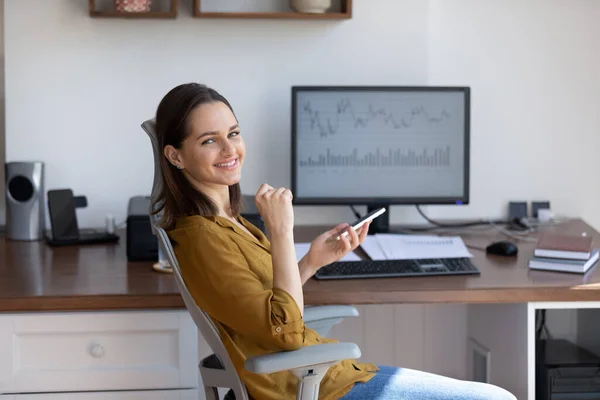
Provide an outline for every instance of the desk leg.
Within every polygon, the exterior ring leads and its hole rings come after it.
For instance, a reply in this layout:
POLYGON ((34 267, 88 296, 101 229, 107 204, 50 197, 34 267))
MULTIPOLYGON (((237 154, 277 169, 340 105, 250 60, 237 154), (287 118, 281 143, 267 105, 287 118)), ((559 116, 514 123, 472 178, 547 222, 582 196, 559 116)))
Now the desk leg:
POLYGON ((535 303, 528 303, 527 308, 527 367, 528 393, 527 400, 535 400, 535 358, 536 354, 535 347, 535 337, 536 325, 535 321, 536 305, 535 303))

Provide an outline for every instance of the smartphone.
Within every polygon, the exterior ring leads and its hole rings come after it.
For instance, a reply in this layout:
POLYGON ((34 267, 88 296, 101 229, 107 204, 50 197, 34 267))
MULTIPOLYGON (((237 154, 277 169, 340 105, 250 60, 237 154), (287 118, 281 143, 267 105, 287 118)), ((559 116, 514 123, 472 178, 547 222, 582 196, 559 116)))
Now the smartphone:
MULTIPOLYGON (((367 222, 372 220, 386 212, 386 207, 382 207, 369 213, 351 224, 350 225, 355 231, 357 230, 367 222)), ((335 240, 339 240, 343 237, 348 235, 348 232, 345 232, 335 238, 335 240)))
POLYGON ((55 240, 64 239, 77 239, 79 236, 79 232, 75 208, 74 198, 72 190, 68 189, 59 189, 47 191, 49 215, 51 224, 52 235, 55 240))

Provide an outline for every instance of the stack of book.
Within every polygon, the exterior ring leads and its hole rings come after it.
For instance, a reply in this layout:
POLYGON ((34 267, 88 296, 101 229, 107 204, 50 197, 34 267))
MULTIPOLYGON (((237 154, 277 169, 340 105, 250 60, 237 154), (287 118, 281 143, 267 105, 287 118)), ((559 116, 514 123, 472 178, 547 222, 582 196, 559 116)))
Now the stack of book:
POLYGON ((588 236, 581 236, 558 234, 546 232, 541 234, 536 244, 534 252, 534 256, 529 262, 529 268, 533 269, 577 273, 584 274, 596 263, 599 257, 599 251, 594 246, 593 238, 588 236))

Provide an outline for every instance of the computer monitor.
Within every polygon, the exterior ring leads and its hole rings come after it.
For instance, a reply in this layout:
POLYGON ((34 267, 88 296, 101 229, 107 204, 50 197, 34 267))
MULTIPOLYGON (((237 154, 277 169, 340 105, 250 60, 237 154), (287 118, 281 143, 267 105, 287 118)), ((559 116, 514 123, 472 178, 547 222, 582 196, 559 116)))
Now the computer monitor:
POLYGON ((292 188, 295 205, 367 205, 368 211, 384 205, 388 210, 371 225, 374 231, 387 231, 389 226, 389 205, 468 204, 469 192, 470 87, 340 86, 293 86, 292 91, 292 188))

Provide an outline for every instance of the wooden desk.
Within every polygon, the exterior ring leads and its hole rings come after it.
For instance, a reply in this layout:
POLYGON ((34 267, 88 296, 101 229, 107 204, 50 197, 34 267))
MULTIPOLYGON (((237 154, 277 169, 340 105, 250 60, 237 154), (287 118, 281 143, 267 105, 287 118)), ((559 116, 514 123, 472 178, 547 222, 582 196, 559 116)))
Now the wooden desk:
MULTIPOLYGON (((172 276, 153 271, 150 262, 126 262, 124 234, 119 244, 52 248, 41 242, 17 242, 0 238, 0 311, 22 311, 152 309, 185 308, 172 276)), ((511 258, 485 255, 482 251, 473 250, 473 262, 481 271, 481 276, 349 280, 339 281, 319 281, 312 279, 304 285, 305 305, 330 304, 423 303, 520 303, 536 301, 600 301, 600 269, 596 267, 584 276, 528 270, 527 263, 533 252, 534 243, 519 241, 519 257, 511 258)), ((574 220, 544 229, 578 234, 585 232, 594 236, 600 244, 600 234, 581 220, 574 220)), ((463 235, 467 244, 483 248, 492 241, 507 238, 492 228, 476 234, 463 235)), ((297 241, 308 241, 330 227, 298 226, 295 233, 297 241)))
MULTIPOLYGON (((600 268, 594 267, 584 276, 573 274, 528 270, 528 262, 533 254, 535 242, 517 241, 502 234, 497 229, 487 228, 476 233, 461 235, 468 245, 483 248, 495 240, 511 240, 519 246, 518 257, 507 257, 487 255, 481 250, 471 250, 474 256, 472 262, 482 271, 480 276, 457 276, 412 278, 319 281, 311 278, 304 286, 305 304, 364 304, 387 303, 522 303, 538 301, 600 301, 600 268)), ((583 231, 594 237, 596 243, 600 245, 600 233, 581 220, 572 220, 564 223, 544 227, 543 230, 580 235, 583 231)), ((298 237, 313 237, 318 232, 326 231, 327 227, 317 228, 298 228, 298 237)))
MULTIPOLYGON (((0 371, 9 371, 0 378, 0 385, 9 393, 24 392, 67 392, 81 390, 106 390, 112 393, 143 388, 169 388, 171 378, 152 375, 156 365, 146 366, 139 346, 145 346, 152 337, 154 347, 169 349, 159 361, 172 368, 172 361, 182 355, 197 354, 196 330, 186 311, 172 276, 152 271, 151 262, 127 263, 124 236, 119 244, 53 248, 41 242, 16 242, 0 238, 0 340, 0 353, 9 357, 0 358, 0 371), (90 341, 104 340, 104 336, 111 338, 106 343, 111 353, 120 355, 116 368, 108 358, 103 372, 109 370, 114 379, 106 379, 105 373, 89 374, 88 349, 80 347, 90 341), (55 367, 50 373, 44 353, 36 354, 38 363, 25 362, 17 344, 23 335, 37 340, 36 348, 52 348, 59 341, 67 360, 54 359, 55 367), (74 373, 69 363, 76 359, 82 368, 74 373), (124 378, 123 365, 131 365, 130 377, 124 378), (181 345, 172 347, 174 340, 181 345)), ((473 250, 473 261, 481 270, 481 276, 463 276, 332 281, 309 280, 304 287, 305 305, 342 303, 359 305, 361 316, 336 332, 340 340, 354 342, 361 347, 366 360, 401 366, 408 360, 429 372, 465 376, 469 368, 456 361, 468 353, 465 338, 470 337, 486 345, 492 352, 493 371, 503 371, 499 383, 522 398, 533 399, 535 365, 533 335, 536 308, 600 308, 600 268, 596 267, 584 276, 528 270, 527 263, 533 252, 534 242, 518 241, 519 257, 486 256, 482 251, 473 250), (380 347, 377 343, 393 343, 394 352, 390 353, 389 346, 380 347), (442 303, 482 303, 482 305, 446 305, 442 303), (390 307, 368 306, 380 303, 396 303, 390 307), (377 326, 377 330, 369 335, 367 326, 377 326), (401 303, 431 303, 405 307, 401 303), (401 339, 407 337, 419 338, 416 342, 401 339), (395 323, 405 319, 411 322, 406 324, 395 323), (430 356, 433 347, 436 357, 430 356)), ((194 394, 195 380, 196 356, 181 358, 174 381, 186 383, 175 385, 182 396, 194 394)), ((507 238, 491 228, 476 233, 462 235, 468 245, 483 248, 493 241, 507 238)), ((586 232, 600 242, 600 234, 579 219, 544 229, 575 234, 586 232)), ((305 242, 331 227, 297 226, 296 241, 305 242)), ((210 351, 202 342, 202 351, 210 351)), ((157 399, 164 394, 157 390, 157 399)))
POLYGON ((151 262, 127 262, 126 253, 125 234, 122 233, 120 244, 80 246, 51 247, 42 242, 26 242, 12 241, 0 237, 0 311, 57 311, 82 310, 151 309, 185 308, 172 275, 154 272, 151 262))

